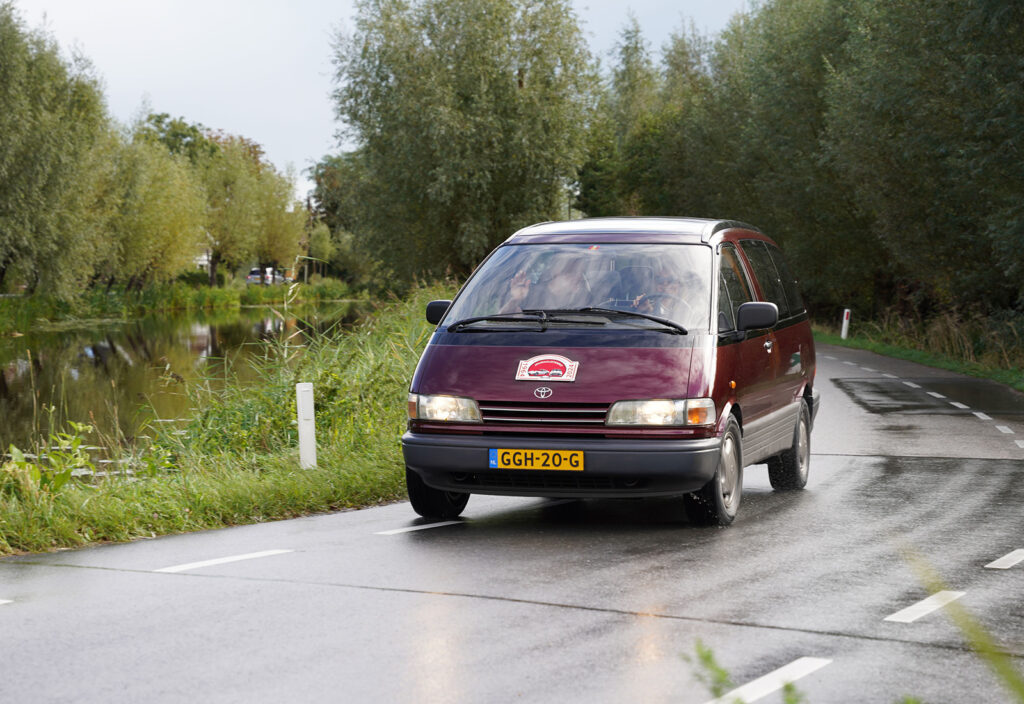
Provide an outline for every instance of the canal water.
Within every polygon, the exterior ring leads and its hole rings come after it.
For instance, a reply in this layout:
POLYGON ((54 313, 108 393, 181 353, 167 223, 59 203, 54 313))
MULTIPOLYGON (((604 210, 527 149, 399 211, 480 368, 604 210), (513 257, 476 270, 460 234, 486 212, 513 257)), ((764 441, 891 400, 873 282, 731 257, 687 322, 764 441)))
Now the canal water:
POLYGON ((253 356, 264 354, 262 342, 298 332, 289 343, 302 345, 310 334, 354 323, 367 308, 367 303, 337 302, 301 308, 282 318, 267 307, 152 317, 127 321, 95 321, 52 324, 16 337, 0 336, 0 457, 10 444, 30 450, 40 435, 70 420, 91 425, 96 429, 88 441, 108 446, 120 438, 132 438, 149 424, 182 424, 194 413, 187 389, 192 384, 222 385, 227 374, 247 383, 259 381, 251 363, 253 356))

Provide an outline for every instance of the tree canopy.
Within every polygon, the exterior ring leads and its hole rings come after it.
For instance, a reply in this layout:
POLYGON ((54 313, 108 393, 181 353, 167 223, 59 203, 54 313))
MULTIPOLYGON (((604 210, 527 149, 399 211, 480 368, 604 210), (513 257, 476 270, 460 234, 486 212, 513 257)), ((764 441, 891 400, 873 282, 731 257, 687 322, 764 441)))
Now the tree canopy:
POLYGON ((334 56, 339 86, 335 94, 337 113, 358 146, 358 156, 331 168, 359 168, 358 178, 347 177, 344 187, 352 197, 344 202, 361 238, 392 270, 406 277, 450 270, 465 274, 512 229, 565 212, 568 188, 582 155, 593 77, 590 59, 574 14, 565 0, 418 0, 360 0, 353 34, 337 37, 334 56))

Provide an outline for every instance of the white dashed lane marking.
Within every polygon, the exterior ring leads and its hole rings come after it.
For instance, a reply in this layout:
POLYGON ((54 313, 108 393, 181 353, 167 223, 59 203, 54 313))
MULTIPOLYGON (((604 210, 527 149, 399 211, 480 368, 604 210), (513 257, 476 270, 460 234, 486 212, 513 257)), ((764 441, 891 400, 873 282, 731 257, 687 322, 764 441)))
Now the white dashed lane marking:
POLYGON ((878 371, 876 369, 861 366, 863 367, 860 368, 864 371, 874 373, 878 371))
POLYGON ((883 373, 882 376, 883 376, 890 379, 898 379, 899 377, 895 375, 887 373, 883 373))
POLYGON ((947 397, 942 394, 936 392, 930 391, 929 390, 928 394, 933 397, 939 399, 944 399, 947 397))
POLYGON ((377 535, 392 535, 423 530, 458 524, 464 523, 464 521, 441 521, 443 522, 438 522, 413 526, 374 533, 377 535))
POLYGON ((1014 434, 1013 430, 1007 426, 1003 425, 996 425, 996 429, 1005 434, 1014 434))
POLYGON ((1018 549, 986 565, 985 568, 992 569, 1008 569, 1016 565, 1024 560, 1024 549, 1018 549))
POLYGON ((1015 441, 1018 447, 1024 448, 1024 440, 1017 440, 1015 441))
POLYGON ((959 402, 953 401, 948 402, 953 406, 957 408, 965 410, 969 410, 969 406, 959 402))
POLYGON ((981 420, 988 421, 992 420, 992 418, 983 412, 975 411, 973 414, 981 420))
POLYGON ((736 689, 707 704, 732 704, 737 701, 745 704, 756 701, 783 688, 786 684, 794 682, 824 667, 832 662, 828 659, 809 657, 802 657, 783 667, 736 689))
POLYGON ((966 592, 952 591, 940 591, 925 599, 885 618, 884 621, 903 623, 910 623, 943 607, 965 595, 966 592))
POLYGON ((902 383, 910 388, 919 389, 921 388, 921 386, 913 382, 907 381, 903 381, 902 383))
POLYGON ((293 550, 269 550, 259 552, 237 555, 184 564, 159 569, 154 572, 169 573, 174 573, 211 566, 252 559, 266 557, 293 552, 293 550))
POLYGON ((0 599, 0 605, 9 604, 14 602, 11 600, 0 599))

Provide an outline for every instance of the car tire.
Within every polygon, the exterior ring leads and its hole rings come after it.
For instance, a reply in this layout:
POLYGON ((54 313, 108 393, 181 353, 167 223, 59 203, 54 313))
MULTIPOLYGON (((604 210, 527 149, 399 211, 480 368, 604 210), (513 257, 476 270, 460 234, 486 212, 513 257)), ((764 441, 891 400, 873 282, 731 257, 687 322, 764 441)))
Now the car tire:
POLYGON ((467 504, 469 497, 469 493, 450 492, 429 487, 416 472, 406 467, 406 480, 408 496, 414 511, 421 516, 428 518, 451 519, 459 516, 467 504))
POLYGON ((688 517, 694 522, 705 525, 728 526, 734 521, 742 498, 743 470, 741 433, 739 425, 734 416, 730 416, 723 433, 718 466, 712 479, 699 490, 685 496, 684 501, 688 517))
POLYGON ((772 487, 777 490, 796 490, 805 488, 808 479, 810 456, 810 415, 806 402, 802 401, 800 411, 794 433, 793 444, 791 448, 768 460, 768 467, 769 479, 772 487))

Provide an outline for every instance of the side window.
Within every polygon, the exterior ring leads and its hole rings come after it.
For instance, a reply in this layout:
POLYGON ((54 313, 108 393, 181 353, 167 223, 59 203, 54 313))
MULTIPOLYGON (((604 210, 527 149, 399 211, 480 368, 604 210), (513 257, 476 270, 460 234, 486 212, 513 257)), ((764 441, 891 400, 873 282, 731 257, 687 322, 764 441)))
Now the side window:
POLYGON ((767 249, 779 275, 789 304, 791 315, 797 315, 805 312, 806 308, 799 290, 796 279, 792 274, 788 266, 782 253, 778 248, 771 245, 767 245, 767 249))
POLYGON ((755 276, 767 300, 778 305, 780 319, 789 318, 792 314, 784 286, 770 255, 767 244, 759 240, 742 240, 741 245, 753 270, 755 276))
POLYGON ((736 316, 739 306, 744 303, 752 301, 752 296, 737 253, 734 247, 729 244, 723 244, 720 249, 720 282, 718 320, 718 332, 726 332, 736 329, 736 316))

